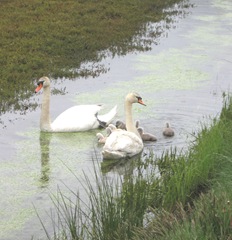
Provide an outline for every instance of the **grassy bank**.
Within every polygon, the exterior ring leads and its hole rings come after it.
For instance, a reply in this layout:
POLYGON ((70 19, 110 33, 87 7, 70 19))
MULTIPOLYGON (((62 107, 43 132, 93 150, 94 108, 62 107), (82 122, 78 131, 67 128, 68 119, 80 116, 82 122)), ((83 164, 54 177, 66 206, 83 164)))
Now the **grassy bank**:
POLYGON ((23 110, 35 107, 26 101, 32 95, 34 87, 33 80, 45 75, 55 78, 60 77, 66 77, 70 78, 90 75, 94 76, 106 71, 105 67, 93 63, 97 62, 108 53, 113 55, 118 54, 124 54, 129 51, 140 50, 148 50, 152 42, 157 42, 157 37, 162 33, 162 28, 148 30, 149 29, 148 22, 155 22, 165 19, 167 27, 170 22, 172 14, 180 14, 187 5, 183 5, 177 10, 163 12, 164 8, 171 6, 175 3, 184 2, 181 0, 146 0, 142 1, 134 0, 119 0, 115 1, 109 0, 85 0, 67 1, 59 0, 55 1, 27 0, 13 0, 9 1, 0 1, 1 14, 0 29, 1 34, 0 51, 0 62, 1 66, 0 77, 0 114, 12 109, 23 110), (82 68, 81 64, 89 61, 94 62, 87 68, 82 68), (147 30, 146 38, 142 37, 147 30))
MULTIPOLYGON (((183 164, 181 158, 177 157, 175 161, 175 168, 171 170, 171 175, 166 183, 167 195, 163 191, 163 202, 161 210, 160 205, 152 210, 158 216, 150 222, 147 228, 142 230, 141 239, 171 239, 175 240, 184 239, 232 239, 232 187, 232 180, 231 176, 232 166, 232 143, 231 139, 232 121, 232 102, 230 98, 226 103, 223 109, 219 120, 214 120, 209 128, 203 127, 188 155, 184 157, 186 161, 183 164)), ((165 165, 164 169, 168 172, 168 177, 170 174, 170 165, 172 169, 173 163, 165 165)), ((169 156, 166 161, 170 163, 169 156)))
MULTIPOLYGON (((83 201, 80 195, 74 193, 76 201, 68 200, 61 192, 55 202, 58 217, 52 219, 54 227, 55 239, 134 239, 178 239, 231 239, 232 221, 232 180, 231 176, 232 166, 232 149, 231 145, 232 119, 232 103, 231 99, 226 102, 219 119, 213 119, 211 126, 207 127, 203 125, 202 130, 196 137, 194 142, 186 154, 177 154, 175 150, 165 153, 158 159, 152 154, 144 160, 135 159, 131 162, 132 168, 137 170, 136 176, 129 175, 125 178, 112 183, 103 176, 98 176, 96 171, 96 187, 87 179, 78 181, 85 187, 89 201, 83 201), (159 168, 159 175, 156 173, 159 168)), ((47 233, 47 239, 54 238, 47 233)))

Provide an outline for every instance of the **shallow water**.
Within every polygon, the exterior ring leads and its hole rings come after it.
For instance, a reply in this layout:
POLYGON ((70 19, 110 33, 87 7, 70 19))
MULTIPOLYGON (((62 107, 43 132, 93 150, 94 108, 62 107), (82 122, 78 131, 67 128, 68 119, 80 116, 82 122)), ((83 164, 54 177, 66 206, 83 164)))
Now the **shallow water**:
MULTIPOLYGON (((53 95, 51 101, 51 114, 53 119, 61 112, 72 105, 90 103, 105 103, 104 113, 117 104, 119 112, 116 119, 123 119, 123 102, 125 94, 133 90, 139 92, 147 106, 134 105, 134 119, 139 119, 145 131, 152 133, 158 138, 158 142, 146 144, 144 152, 151 148, 155 151, 158 156, 166 149, 175 146, 179 149, 187 149, 188 144, 193 140, 193 135, 200 130, 201 123, 208 123, 213 118, 219 115, 223 101, 223 92, 229 93, 232 73, 231 41, 232 23, 232 4, 230 0, 207 0, 203 3, 199 0, 194 0, 195 5, 191 14, 176 22, 174 27, 166 31, 161 38, 158 45, 154 45, 151 51, 143 53, 134 53, 128 54, 124 57, 116 57, 112 60, 105 58, 104 63, 110 67, 110 71, 96 78, 82 79, 75 81, 58 81, 56 87, 64 88, 65 84, 67 95, 53 95), (175 131, 175 136, 171 138, 164 138, 161 133, 166 121, 170 122, 175 131)), ((0 132, 0 175, 1 193, 0 206, 0 240, 31 239, 32 234, 36 237, 44 237, 44 232, 34 210, 34 205, 47 227, 51 223, 46 213, 53 206, 50 199, 50 193, 56 193, 57 185, 68 194, 67 186, 74 191, 81 188, 74 175, 81 178, 84 172, 91 180, 93 169, 93 161, 97 161, 96 155, 100 158, 101 147, 96 142, 95 134, 100 130, 95 130, 83 133, 47 134, 40 134, 39 127, 40 108, 24 116, 16 113, 9 113, 3 116, 4 124, 0 132)), ((114 168, 106 176, 111 178, 118 174, 126 174, 122 165, 120 169, 114 168)), ((41 102, 41 94, 34 96, 35 101, 41 102)))

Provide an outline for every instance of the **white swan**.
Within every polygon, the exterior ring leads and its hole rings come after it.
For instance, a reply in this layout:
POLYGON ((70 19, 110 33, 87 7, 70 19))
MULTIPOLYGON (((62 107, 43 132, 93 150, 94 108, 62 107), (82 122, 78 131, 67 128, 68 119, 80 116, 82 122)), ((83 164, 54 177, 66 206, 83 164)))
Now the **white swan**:
POLYGON ((127 131, 119 129, 114 129, 111 134, 106 140, 105 144, 102 151, 103 159, 119 159, 124 158, 131 157, 140 153, 143 149, 143 142, 137 130, 132 118, 132 104, 135 103, 139 103, 143 105, 145 105, 142 100, 141 96, 137 93, 130 93, 126 96, 125 101, 125 107, 126 123, 126 127, 127 131))
POLYGON ((144 132, 143 128, 142 127, 138 127, 140 128, 137 128, 138 132, 139 132, 141 137, 143 141, 157 141, 157 138, 153 135, 149 133, 144 132))
POLYGON ((37 93, 43 87, 43 94, 42 107, 40 121, 40 127, 41 131, 48 132, 72 132, 85 131, 97 128, 101 125, 108 125, 112 121, 116 114, 117 110, 117 105, 106 114, 104 115, 98 115, 98 113, 102 107, 99 105, 80 105, 72 107, 68 109, 62 113, 51 123, 50 116, 50 79, 47 77, 43 77, 38 80, 37 87, 34 92, 37 93))
POLYGON ((163 135, 169 137, 175 136, 174 135, 174 131, 170 126, 170 125, 167 121, 166 126, 163 131, 163 135))

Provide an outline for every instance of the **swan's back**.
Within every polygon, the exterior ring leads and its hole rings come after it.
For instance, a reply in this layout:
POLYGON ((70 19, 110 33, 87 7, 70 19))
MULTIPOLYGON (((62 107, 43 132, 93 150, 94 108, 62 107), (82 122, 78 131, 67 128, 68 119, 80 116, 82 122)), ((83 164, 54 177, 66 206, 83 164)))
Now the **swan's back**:
POLYGON ((79 106, 75 106, 68 109, 62 113, 55 119, 51 125, 53 130, 56 131, 66 132, 77 131, 85 131, 90 129, 97 128, 99 124, 97 119, 95 115, 100 111, 101 107, 100 105, 77 105, 79 106))
POLYGON ((102 154, 104 159, 115 159, 131 157, 141 152, 143 148, 143 143, 141 139, 135 134, 131 132, 126 131, 117 129, 117 131, 112 132, 110 136, 107 139, 103 148, 102 154))

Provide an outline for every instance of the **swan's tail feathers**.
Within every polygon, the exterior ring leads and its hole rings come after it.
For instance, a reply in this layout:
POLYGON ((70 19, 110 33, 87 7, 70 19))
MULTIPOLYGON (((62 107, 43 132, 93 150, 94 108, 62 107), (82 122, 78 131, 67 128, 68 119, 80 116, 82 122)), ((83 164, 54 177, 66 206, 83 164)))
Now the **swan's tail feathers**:
POLYGON ((103 115, 98 115, 97 117, 98 121, 100 121, 104 123, 106 123, 106 125, 109 125, 113 120, 117 113, 117 105, 115 106, 107 113, 103 115))
POLYGON ((95 116, 99 124, 99 127, 102 128, 106 128, 107 127, 107 123, 103 121, 101 121, 98 117, 98 113, 96 113, 95 116))

